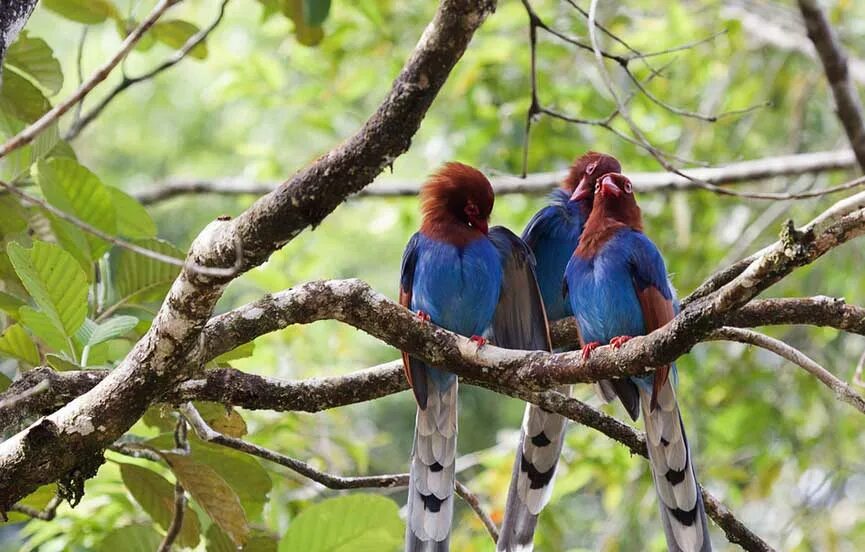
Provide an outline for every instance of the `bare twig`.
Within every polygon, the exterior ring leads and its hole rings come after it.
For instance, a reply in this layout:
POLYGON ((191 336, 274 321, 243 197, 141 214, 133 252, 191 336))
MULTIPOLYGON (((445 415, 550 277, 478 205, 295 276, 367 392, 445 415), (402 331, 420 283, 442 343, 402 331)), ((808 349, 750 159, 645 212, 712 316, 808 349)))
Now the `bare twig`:
POLYGON ((850 80, 846 54, 826 16, 815 0, 798 0, 798 4, 803 17, 808 36, 817 50, 834 97, 839 120, 844 128, 861 169, 865 171, 865 121, 863 121, 863 107, 857 91, 850 80))
MULTIPOLYGON (((184 514, 187 500, 184 489, 178 478, 175 483, 174 490, 175 499, 173 505, 174 509, 170 525, 158 549, 158 552, 170 552, 172 545, 179 535, 183 524, 184 514)), ((187 429, 185 417, 179 417, 175 431, 175 446, 179 449, 189 452, 189 443, 187 437, 187 429)))
POLYGON ((854 371, 853 380, 854 384, 860 387, 865 387, 865 382, 862 377, 863 371, 865 368, 865 351, 863 351, 862 355, 861 355, 854 371))
MULTIPOLYGON (((687 169, 689 174, 696 179, 719 186, 745 183, 771 178, 847 170, 857 166, 852 150, 842 150, 777 156, 744 161, 713 167, 687 169)), ((278 182, 254 182, 239 178, 226 178, 214 180, 199 180, 173 179, 135 194, 136 199, 147 206, 185 195, 215 194, 222 195, 261 195, 269 192, 278 186, 278 182)), ((568 171, 527 174, 526 178, 510 175, 492 176, 490 181, 497 195, 512 194, 545 194, 561 183, 568 171)), ((636 191, 643 193, 698 190, 703 189, 687 178, 665 171, 628 173, 636 191)), ((381 181, 373 184, 359 193, 359 197, 417 196, 421 183, 417 181, 381 181)), ((541 106, 541 112, 552 115, 551 110, 541 106)))
POLYGON ((734 341, 754 345, 772 352, 799 366, 815 377, 834 392, 837 399, 850 405, 865 414, 865 399, 841 380, 797 349, 779 340, 751 330, 729 327, 722 327, 710 334, 709 339, 734 341))
POLYGON ((36 385, 17 394, 7 397, 3 397, 0 401, 0 411, 14 408, 17 404, 49 389, 50 385, 49 380, 42 380, 36 385))
POLYGON ((222 0, 217 16, 211 24, 190 37, 183 46, 159 65, 147 72, 135 77, 124 76, 120 83, 115 86, 100 102, 72 124, 63 137, 67 140, 72 140, 78 136, 85 127, 92 123, 115 98, 129 87, 152 78, 182 61, 188 54, 200 44, 205 41, 221 22, 224 16, 229 0, 222 0))
POLYGON ((24 514, 32 518, 44 521, 52 521, 56 516, 57 509, 62 502, 62 499, 58 496, 54 496, 46 506, 44 510, 38 510, 26 505, 20 504, 15 504, 9 510, 24 514))
POLYGON ((472 509, 484 525, 494 542, 498 542, 499 535, 499 531, 495 523, 489 515, 483 508, 480 503, 479 497, 475 494, 464 484, 460 480, 455 480, 455 488, 456 492, 472 509))
POLYGON ((77 227, 86 232, 117 246, 149 258, 168 264, 185 268, 202 275, 217 277, 231 277, 238 273, 243 260, 243 256, 240 242, 236 240, 236 253, 234 266, 227 268, 223 268, 203 266, 188 259, 181 259, 143 247, 112 235, 58 208, 44 200, 36 197, 11 184, 0 180, 0 187, 26 201, 32 203, 49 212, 55 216, 77 227))
POLYGON ((51 109, 36 121, 8 140, 0 148, 0 158, 29 143, 94 89, 96 85, 105 80, 114 68, 132 49, 144 34, 167 10, 182 0, 160 0, 147 17, 126 37, 118 51, 68 98, 51 109))

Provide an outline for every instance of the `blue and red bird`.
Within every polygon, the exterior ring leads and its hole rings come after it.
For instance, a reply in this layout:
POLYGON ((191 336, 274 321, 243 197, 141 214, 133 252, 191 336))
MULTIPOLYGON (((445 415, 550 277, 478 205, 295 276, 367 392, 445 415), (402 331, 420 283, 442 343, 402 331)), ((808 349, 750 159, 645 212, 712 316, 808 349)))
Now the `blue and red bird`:
MULTIPOLYGON (((497 345, 510 349, 549 350, 550 342, 543 305, 535 277, 533 255, 522 241, 508 230, 500 227, 489 228, 489 218, 493 208, 494 196, 490 183, 479 170, 460 163, 449 163, 430 177, 421 190, 422 226, 409 242, 403 256, 400 285, 400 304, 416 312, 423 319, 472 339, 481 347, 485 342, 484 334, 490 336, 497 345)), ((403 353, 404 366, 417 403, 416 425, 411 461, 407 514, 406 551, 448 551, 453 511, 457 426, 457 376, 403 353)))
MULTIPOLYGON (((675 298, 660 251, 643 232, 641 212, 635 200, 631 182, 623 174, 611 173, 602 176, 596 184, 592 210, 587 220, 578 246, 566 268, 565 283, 578 326, 585 357, 597 346, 605 344, 619 347, 633 336, 644 335, 667 324, 675 315, 675 298)), ((627 407, 629 399, 618 393, 619 388, 637 399, 645 420, 648 451, 668 547, 671 552, 707 552, 711 550, 705 511, 674 389, 675 365, 657 367, 653 374, 619 380, 615 389, 627 407)))
MULTIPOLYGON (((563 282, 566 265, 577 247, 586 221, 591 211, 596 180, 603 174, 621 171, 620 163, 613 156, 590 151, 575 160, 561 186, 550 195, 549 204, 535 214, 523 232, 522 239, 532 250, 536 260, 536 273, 546 312, 550 322, 570 317, 572 313, 570 302, 563 292, 563 282)), ((501 532, 496 548, 501 551, 531 550, 538 515, 550 499, 554 475, 563 444, 567 420, 561 416, 549 413, 533 405, 526 406, 501 532)))

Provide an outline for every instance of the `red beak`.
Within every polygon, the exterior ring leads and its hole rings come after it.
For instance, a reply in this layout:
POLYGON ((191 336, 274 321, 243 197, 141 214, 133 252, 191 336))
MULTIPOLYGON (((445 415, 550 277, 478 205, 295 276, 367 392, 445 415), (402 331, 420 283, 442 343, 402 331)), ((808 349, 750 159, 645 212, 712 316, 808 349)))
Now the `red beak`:
POLYGON ((472 227, 476 228, 484 234, 487 235, 489 231, 488 225, 488 221, 486 219, 482 219, 477 217, 470 217, 469 221, 472 227))
POLYGON ((584 175, 581 179, 578 185, 570 197, 570 201, 578 201, 582 200, 591 196, 592 192, 592 186, 588 182, 588 178, 584 175))
POLYGON ((621 196, 622 192, 621 188, 617 186, 610 175, 605 175, 600 182, 600 192, 602 196, 612 196, 617 197, 621 196))

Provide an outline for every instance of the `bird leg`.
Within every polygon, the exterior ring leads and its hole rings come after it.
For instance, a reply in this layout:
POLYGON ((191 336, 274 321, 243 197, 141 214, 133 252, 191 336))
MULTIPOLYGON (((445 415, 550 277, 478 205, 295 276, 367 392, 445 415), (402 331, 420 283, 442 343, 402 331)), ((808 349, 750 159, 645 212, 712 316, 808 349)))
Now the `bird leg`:
POLYGON ((628 341, 632 339, 632 336, 618 336, 613 338, 609 341, 609 345, 616 349, 620 348, 628 341))
POLYGON ((478 350, 479 349, 485 345, 486 345, 487 341, 484 337, 476 335, 472 335, 469 340, 473 342, 477 345, 478 350))
POLYGON ((430 315, 424 311, 422 310, 418 310, 416 314, 419 319, 423 322, 429 322, 430 320, 430 315))
POLYGON ((587 362, 594 350, 602 345, 599 341, 593 341, 588 343, 584 344, 581 350, 582 359, 587 362))

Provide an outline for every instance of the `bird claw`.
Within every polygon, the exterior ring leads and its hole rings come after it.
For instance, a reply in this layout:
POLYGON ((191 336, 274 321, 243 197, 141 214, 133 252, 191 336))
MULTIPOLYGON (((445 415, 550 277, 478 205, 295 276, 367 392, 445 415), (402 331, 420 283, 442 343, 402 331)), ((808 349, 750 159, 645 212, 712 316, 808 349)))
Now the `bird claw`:
POLYGON ((583 361, 587 361, 590 357, 594 350, 602 344, 598 341, 594 341, 585 344, 582 348, 581 353, 583 361))
POLYGON ((472 335, 470 338, 470 341, 474 342, 477 346, 478 349, 486 345, 487 341, 484 337, 476 335, 472 335))
POLYGON ((429 314, 422 310, 418 310, 416 314, 419 319, 423 322, 429 322, 431 318, 429 314))
POLYGON ((609 341, 609 345, 616 349, 620 348, 627 342, 633 338, 630 336, 618 336, 613 338, 609 341))

